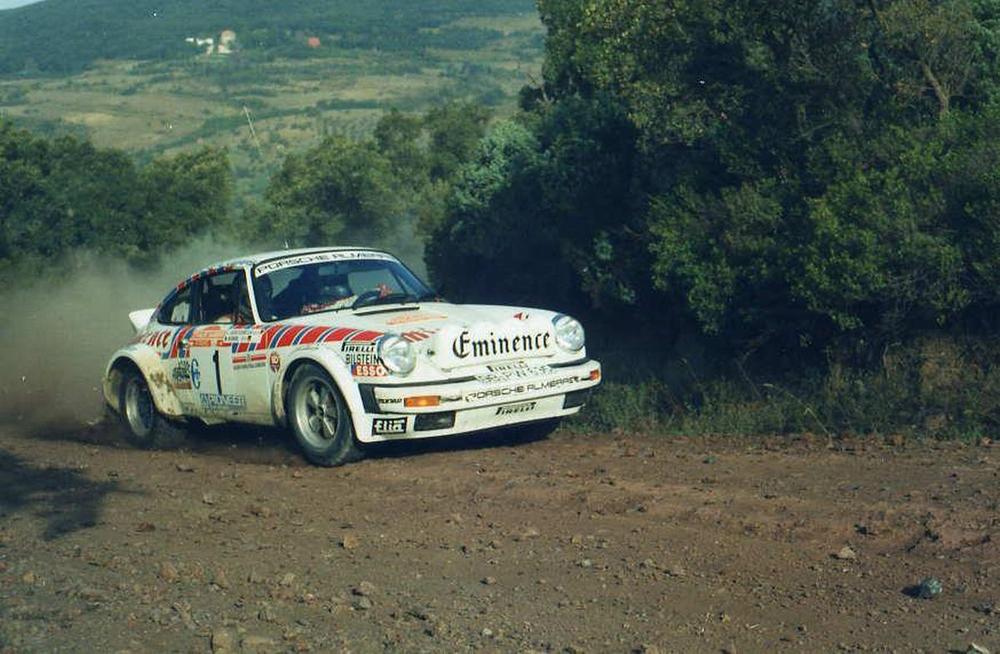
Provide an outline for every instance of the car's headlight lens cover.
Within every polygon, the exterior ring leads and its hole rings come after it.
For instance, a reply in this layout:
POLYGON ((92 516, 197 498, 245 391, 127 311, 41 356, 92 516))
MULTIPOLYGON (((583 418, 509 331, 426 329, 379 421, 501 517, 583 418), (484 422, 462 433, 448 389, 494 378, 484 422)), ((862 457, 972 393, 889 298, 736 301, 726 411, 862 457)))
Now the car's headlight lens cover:
POLYGON ((386 368, 394 374, 403 375, 409 374, 415 367, 417 358, 415 350, 410 342, 395 334, 383 337, 378 343, 377 352, 379 357, 386 368))
POLYGON ((569 316, 564 315, 560 315, 553 318, 553 322, 556 342, 562 349, 572 352, 578 352, 584 347, 585 341, 585 334, 583 326, 575 319, 569 316))

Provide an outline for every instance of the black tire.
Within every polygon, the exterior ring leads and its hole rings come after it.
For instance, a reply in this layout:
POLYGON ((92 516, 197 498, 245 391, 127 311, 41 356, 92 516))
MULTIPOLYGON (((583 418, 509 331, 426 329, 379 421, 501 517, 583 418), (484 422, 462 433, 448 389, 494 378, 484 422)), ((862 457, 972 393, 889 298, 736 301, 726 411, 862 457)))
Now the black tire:
POLYGON ((179 447, 186 439, 186 432, 184 428, 161 415, 156 408, 144 376, 136 369, 129 369, 123 372, 119 395, 119 420, 127 440, 137 447, 144 449, 173 449, 179 447))
POLYGON ((286 404, 289 424, 306 458, 313 464, 330 467, 359 460, 364 456, 356 440, 350 413, 345 401, 336 384, 322 368, 312 364, 304 364, 295 371, 290 383, 286 404))

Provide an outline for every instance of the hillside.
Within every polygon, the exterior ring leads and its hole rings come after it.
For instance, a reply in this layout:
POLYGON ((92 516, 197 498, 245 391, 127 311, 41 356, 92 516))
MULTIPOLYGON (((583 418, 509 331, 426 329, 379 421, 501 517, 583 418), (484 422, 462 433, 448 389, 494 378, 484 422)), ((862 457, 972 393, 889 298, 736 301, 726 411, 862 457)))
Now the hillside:
POLYGON ((483 46, 501 35, 494 29, 452 24, 459 18, 493 17, 520 12, 535 12, 532 0, 425 0, 418 2, 331 0, 285 0, 279 4, 268 0, 220 0, 208 3, 197 0, 47 0, 31 6, 0 12, 0 74, 69 73, 82 71, 101 59, 177 59, 195 54, 199 49, 185 40, 189 37, 211 37, 227 29, 236 32, 239 50, 249 57, 300 56, 322 50, 322 43, 336 43, 339 47, 391 51, 412 51, 428 48, 462 49, 483 46), (309 48, 309 37, 318 38, 319 48, 309 48))
POLYGON ((305 0, 271 3, 260 0, 223 0, 210 3, 187 0, 45 0, 37 4, 0 12, 0 117, 44 135, 71 133, 91 139, 97 146, 123 148, 143 161, 205 145, 226 146, 237 177, 237 203, 257 194, 288 153, 309 147, 329 133, 366 137, 384 111, 423 112, 450 100, 479 102, 501 116, 513 109, 519 89, 540 76, 544 30, 531 0, 436 0, 406 3, 305 0), (223 30, 236 34, 226 53, 217 52, 223 30))

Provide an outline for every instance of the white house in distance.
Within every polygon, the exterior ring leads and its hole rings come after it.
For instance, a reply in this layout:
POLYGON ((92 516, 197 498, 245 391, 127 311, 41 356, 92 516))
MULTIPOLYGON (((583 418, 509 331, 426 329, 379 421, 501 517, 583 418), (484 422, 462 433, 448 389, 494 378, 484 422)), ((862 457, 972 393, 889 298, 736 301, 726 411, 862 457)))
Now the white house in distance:
POLYGON ((190 44, 194 45, 197 47, 206 47, 205 54, 207 55, 211 55, 215 48, 215 40, 211 37, 206 38, 192 37, 188 37, 184 40, 190 44))
POLYGON ((237 37, 236 33, 231 30, 223 30, 219 36, 218 41, 213 37, 202 38, 200 37, 186 37, 185 42, 200 48, 205 48, 204 54, 209 56, 213 54, 227 55, 232 53, 237 37))
POLYGON ((225 30, 221 32, 218 47, 218 54, 231 54, 233 46, 236 40, 236 33, 231 30, 225 30))

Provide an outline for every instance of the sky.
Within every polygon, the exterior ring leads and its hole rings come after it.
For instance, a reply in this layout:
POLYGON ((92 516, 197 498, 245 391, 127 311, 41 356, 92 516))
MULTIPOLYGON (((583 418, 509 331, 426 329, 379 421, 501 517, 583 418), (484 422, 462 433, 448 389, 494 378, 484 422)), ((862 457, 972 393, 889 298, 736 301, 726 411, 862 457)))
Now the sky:
POLYGON ((12 8, 34 3, 41 0, 0 0, 0 10, 12 8))

